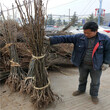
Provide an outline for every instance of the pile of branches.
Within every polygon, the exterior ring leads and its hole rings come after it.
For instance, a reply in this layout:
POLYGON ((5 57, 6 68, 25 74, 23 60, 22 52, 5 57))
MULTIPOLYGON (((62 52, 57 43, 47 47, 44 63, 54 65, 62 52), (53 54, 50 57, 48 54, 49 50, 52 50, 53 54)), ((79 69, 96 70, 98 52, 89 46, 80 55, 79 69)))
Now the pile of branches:
MULTIPOLYGON (((9 74, 10 70, 9 71, 9 66, 6 66, 6 61, 3 56, 2 52, 0 51, 0 81, 7 78, 9 74)), ((2 34, 0 36, 0 50, 5 46, 5 41, 2 34)), ((9 60, 9 56, 7 59, 9 60)))
MULTIPOLYGON (((19 28, 21 28, 22 27, 16 28, 17 29, 16 36, 16 43, 13 44, 16 44, 16 48, 19 59, 20 66, 24 69, 23 70, 27 72, 28 71, 29 63, 31 58, 31 54, 30 53, 27 49, 27 48, 30 49, 29 47, 26 47, 26 39, 25 39, 23 34, 24 34, 23 30, 19 28)), ((10 68, 10 56, 11 58, 10 53, 10 49, 8 48, 12 45, 9 44, 8 46, 7 42, 8 38, 7 40, 6 37, 3 33, 4 33, 3 30, 4 32, 3 28, 1 32, 2 33, 0 37, 0 75, 8 72, 9 74, 10 68)), ((4 24, 2 21, 2 27, 7 24, 5 22, 7 22, 9 26, 9 24, 10 20, 5 21, 4 24)), ((11 20, 11 25, 14 25, 15 23, 15 21, 13 20, 11 20)), ((8 30, 7 27, 6 30, 8 30)), ((1 80, 1 76, 0 78, 1 80)))
MULTIPOLYGON (((66 63, 67 65, 67 61, 70 65, 71 62, 70 61, 73 48, 73 44, 59 44, 51 46, 49 46, 48 45, 50 44, 44 43, 44 46, 47 47, 48 46, 48 49, 47 48, 48 51, 46 55, 46 67, 50 68, 53 67, 54 67, 54 65, 60 64, 64 64, 66 63)), ((29 45, 27 48, 26 43, 27 42, 23 39, 23 35, 24 34, 20 34, 20 37, 19 34, 19 33, 22 33, 20 32, 18 32, 17 36, 17 40, 18 40, 16 44, 17 52, 18 52, 19 60, 20 64, 23 69, 23 70, 28 71, 28 69, 29 63, 31 59, 31 55, 29 51, 27 51, 27 49, 30 50, 30 49, 29 45)), ((4 50, 0 53, 2 53, 0 57, 2 64, 3 64, 5 65, 0 65, 0 69, 1 67, 3 71, 4 69, 4 71, 8 69, 9 72, 9 66, 7 62, 8 60, 9 62, 9 55, 8 46, 7 49, 1 49, 4 50), (5 61, 5 63, 3 59, 7 59, 5 61)), ((0 45, 4 45, 0 48, 4 48, 2 47, 6 44, 2 41, 2 43, 0 43, 0 45)), ((53 35, 57 35, 55 34, 50 34, 53 35)), ((22 32, 23 33, 23 30, 22 32)))

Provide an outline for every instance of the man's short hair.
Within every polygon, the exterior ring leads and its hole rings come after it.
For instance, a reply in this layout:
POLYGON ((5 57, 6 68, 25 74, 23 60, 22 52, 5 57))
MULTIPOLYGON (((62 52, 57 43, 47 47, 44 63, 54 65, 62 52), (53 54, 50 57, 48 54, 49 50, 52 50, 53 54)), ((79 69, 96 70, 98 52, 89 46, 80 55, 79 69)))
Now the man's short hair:
POLYGON ((84 24, 83 29, 84 30, 89 29, 94 32, 98 30, 98 26, 97 23, 93 22, 88 22, 84 24))

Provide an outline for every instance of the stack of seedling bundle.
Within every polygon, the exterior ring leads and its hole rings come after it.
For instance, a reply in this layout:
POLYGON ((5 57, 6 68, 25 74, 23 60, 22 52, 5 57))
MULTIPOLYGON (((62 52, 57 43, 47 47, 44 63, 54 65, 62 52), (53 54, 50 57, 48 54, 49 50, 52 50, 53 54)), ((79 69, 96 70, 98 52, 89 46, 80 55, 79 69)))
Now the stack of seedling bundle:
MULTIPOLYGON (((6 19, 3 13, 4 12, 1 12, 3 19, 3 23, 1 25, 2 34, 5 42, 5 46, 0 50, 3 54, 4 50, 6 52, 8 52, 8 54, 5 60, 5 57, 2 58, 4 58, 4 62, 8 64, 6 65, 10 65, 10 73, 8 78, 6 82, 12 91, 19 91, 20 89, 20 83, 22 79, 23 81, 23 79, 25 75, 25 74, 21 67, 19 63, 19 59, 16 47, 17 37, 17 28, 18 24, 13 20, 12 20, 9 18, 6 19)), ((1 55, 5 56, 5 52, 4 54, 1 55)), ((14 13, 14 10, 13 11, 14 13)))
POLYGON ((24 34, 25 38, 26 36, 27 42, 26 40, 27 47, 31 48, 26 50, 31 54, 31 58, 32 57, 30 61, 29 66, 28 74, 24 81, 22 81, 21 88, 20 92, 26 92, 26 93, 31 95, 31 97, 32 101, 35 106, 35 107, 40 108, 44 107, 49 104, 53 102, 55 100, 54 97, 55 96, 52 91, 50 87, 50 83, 47 72, 45 66, 46 51, 46 47, 44 45, 44 38, 45 34, 44 25, 45 18, 44 20, 45 13, 45 9, 43 5, 42 0, 34 0, 34 5, 32 5, 30 1, 25 0, 24 3, 25 8, 26 10, 26 14, 24 13, 20 3, 18 0, 15 0, 18 9, 21 17, 21 24, 23 28, 24 34))

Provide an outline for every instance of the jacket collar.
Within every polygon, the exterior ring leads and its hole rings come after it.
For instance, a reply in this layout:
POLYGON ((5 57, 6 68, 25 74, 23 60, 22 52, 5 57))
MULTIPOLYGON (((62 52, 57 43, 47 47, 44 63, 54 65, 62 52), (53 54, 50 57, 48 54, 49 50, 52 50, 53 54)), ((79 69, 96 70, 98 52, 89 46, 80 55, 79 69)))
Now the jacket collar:
POLYGON ((99 41, 105 40, 105 37, 103 37, 104 35, 98 32, 97 34, 98 36, 99 41))
MULTIPOLYGON (((97 32, 97 39, 100 41, 105 40, 105 38, 101 36, 103 36, 101 33, 97 32)), ((87 38, 84 34, 79 38, 82 40, 88 39, 87 38)))

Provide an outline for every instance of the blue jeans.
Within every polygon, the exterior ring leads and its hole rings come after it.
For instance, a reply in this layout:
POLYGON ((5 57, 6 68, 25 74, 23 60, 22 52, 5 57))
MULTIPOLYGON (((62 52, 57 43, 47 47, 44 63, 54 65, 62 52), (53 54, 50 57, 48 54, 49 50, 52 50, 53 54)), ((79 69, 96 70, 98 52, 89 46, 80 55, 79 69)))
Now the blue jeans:
POLYGON ((94 70, 92 65, 81 64, 79 68, 79 85, 78 90, 82 92, 85 92, 86 89, 87 79, 90 72, 91 81, 90 88, 90 95, 93 96, 98 96, 98 94, 100 83, 100 79, 102 71, 103 70, 94 70))

